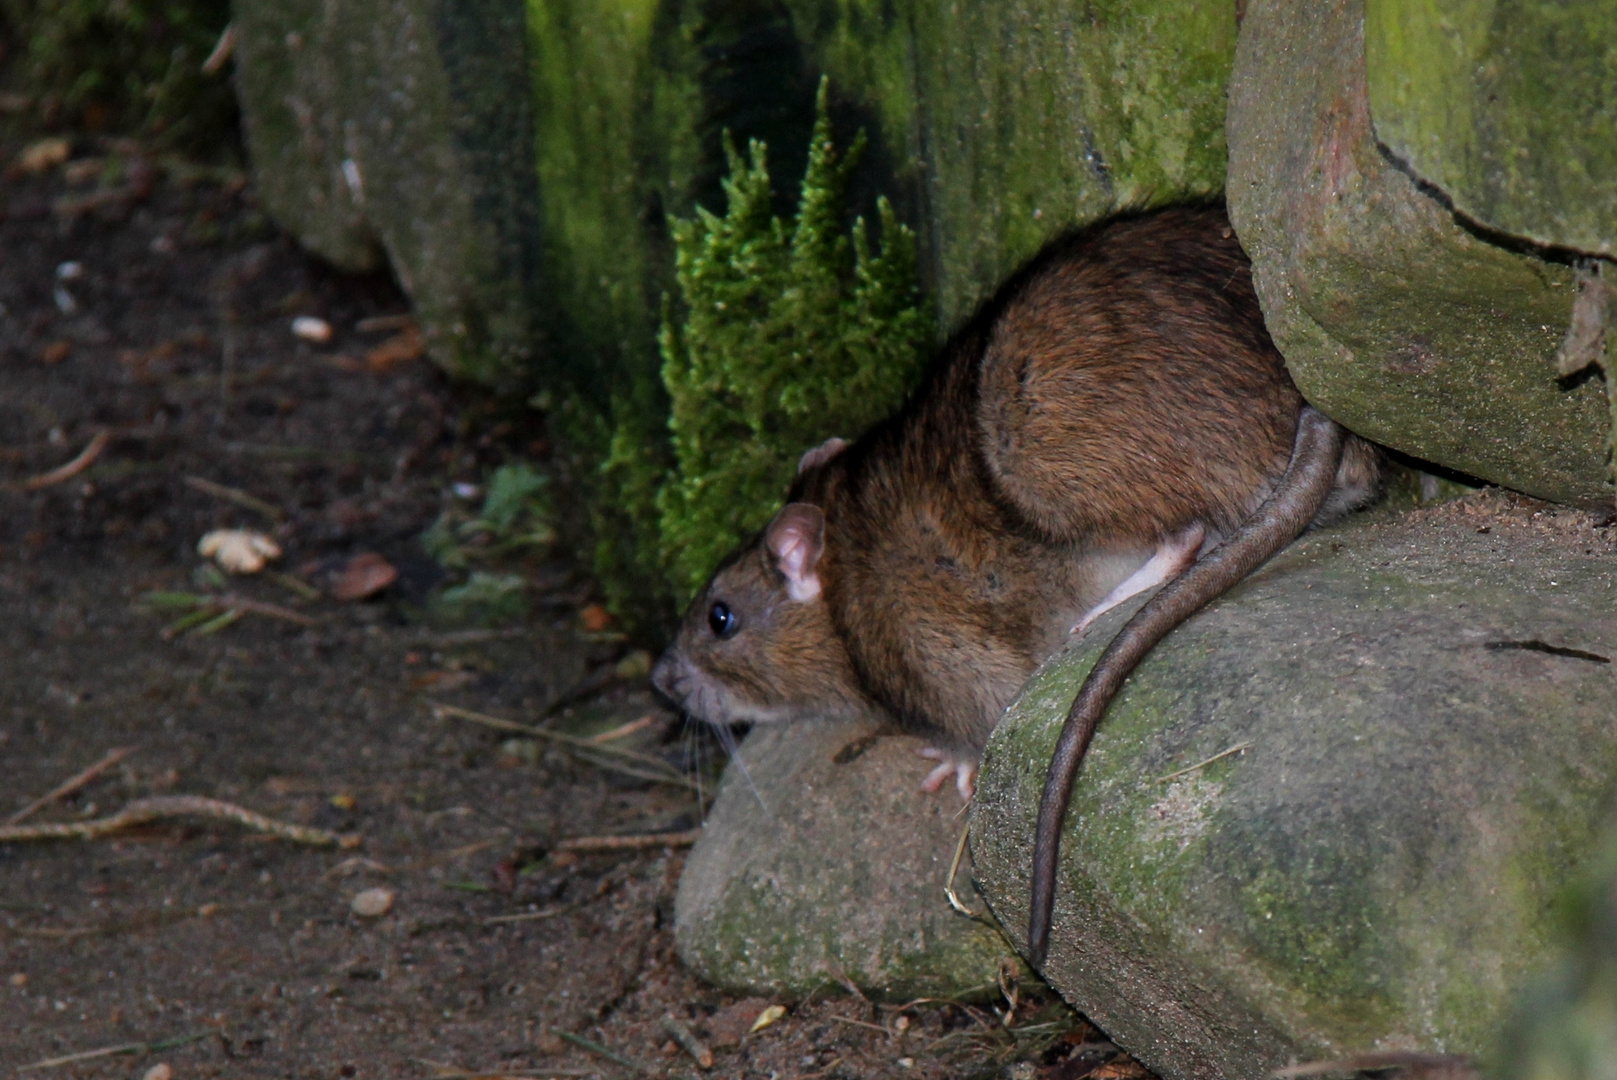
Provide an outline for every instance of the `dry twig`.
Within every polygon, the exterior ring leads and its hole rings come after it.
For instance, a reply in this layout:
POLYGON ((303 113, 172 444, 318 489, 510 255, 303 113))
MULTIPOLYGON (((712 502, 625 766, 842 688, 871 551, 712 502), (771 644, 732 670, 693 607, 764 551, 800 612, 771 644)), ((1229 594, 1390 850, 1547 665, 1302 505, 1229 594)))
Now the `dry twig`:
POLYGON ((1195 771, 1224 758, 1243 751, 1251 746, 1250 741, 1243 741, 1232 746, 1197 763, 1171 773, 1155 778, 1155 782, 1160 783, 1171 781, 1195 771))
POLYGON ((660 847, 687 847, 695 843, 703 833, 701 828, 681 831, 644 834, 588 836, 563 839, 556 844, 554 850, 560 852, 601 852, 631 850, 641 850, 660 847))
POLYGON ((863 1027, 890 1036, 894 1034, 888 1027, 834 1014, 830 1014, 827 1018, 836 1022, 863 1027))
POLYGON ((80 772, 6 819, 4 825, 15 825, 44 807, 81 789, 108 769, 117 764, 135 752, 139 747, 122 747, 108 752, 101 760, 80 772))
POLYGON ((698 1064, 704 1070, 712 1068, 715 1062, 714 1053, 698 1039, 688 1026, 672 1016, 667 1016, 662 1022, 663 1028, 698 1064))
POLYGON ((233 503, 244 508, 251 510, 277 522, 285 521, 288 517, 287 512, 275 505, 259 499, 240 489, 217 483, 195 475, 189 475, 184 478, 185 484, 195 490, 233 503))
POLYGON ((1319 1076, 1334 1073, 1347 1073, 1395 1068, 1414 1070, 1414 1075, 1447 1078, 1476 1077, 1468 1058, 1407 1051, 1385 1051, 1364 1054, 1340 1060, 1307 1062, 1275 1070, 1271 1075, 1282 1080, 1319 1076))
POLYGON ((695 790, 696 785, 690 779, 656 757, 592 742, 588 739, 520 723, 431 700, 424 699, 439 717, 454 717, 498 730, 522 734, 551 741, 567 747, 589 763, 627 775, 695 790))
POLYGON ((181 594, 163 594, 164 600, 171 607, 182 600, 191 612, 164 629, 159 634, 166 640, 171 640, 188 631, 194 630, 198 633, 210 633, 248 614, 257 614, 307 627, 320 626, 318 619, 285 607, 232 594, 213 596, 181 594))
POLYGON ((102 429, 93 437, 81 453, 65 464, 47 472, 28 478, 17 485, 22 491, 37 491, 66 481, 82 473, 95 463, 110 442, 113 434, 111 429, 102 429))
POLYGON ((653 1071, 645 1065, 615 1052, 598 1042, 569 1032, 552 1029, 555 1035, 588 1051, 630 1069, 639 1074, 649 1074, 653 1071))
POLYGON ((589 737, 588 742, 597 745, 622 738, 651 726, 659 719, 659 713, 652 712, 638 718, 601 733, 589 737))
POLYGON ((534 911, 487 917, 483 921, 483 925, 498 925, 531 921, 539 921, 551 918, 571 911, 578 905, 570 904, 534 911))
POLYGON ((207 1038, 215 1032, 207 1031, 188 1036, 148 1043, 140 1042, 115 1045, 38 1061, 17 1067, 18 1073, 55 1067, 112 1056, 128 1054, 146 1054, 179 1047, 207 1038))
POLYGON ((159 796, 133 801, 117 814, 87 821, 33 825, 0 825, 0 843, 57 839, 90 839, 110 834, 132 826, 177 817, 204 817, 233 822, 246 828, 297 842, 319 846, 356 847, 360 839, 353 835, 342 836, 327 830, 281 822, 225 801, 199 796, 159 796))

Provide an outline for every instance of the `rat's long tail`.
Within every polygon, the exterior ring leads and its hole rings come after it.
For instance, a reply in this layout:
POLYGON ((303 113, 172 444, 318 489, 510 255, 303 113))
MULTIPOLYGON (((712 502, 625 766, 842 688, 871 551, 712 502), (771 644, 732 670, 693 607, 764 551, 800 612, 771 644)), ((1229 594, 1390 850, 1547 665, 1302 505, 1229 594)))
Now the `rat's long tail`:
POLYGON ((1029 925, 1029 959, 1036 969, 1045 961, 1052 915, 1060 836, 1074 778, 1102 715, 1128 675, 1152 648, 1184 620, 1237 583, 1305 530, 1323 507, 1333 487, 1344 446, 1345 430, 1307 405, 1300 413, 1292 459, 1274 491, 1229 538, 1167 584, 1131 618, 1104 650, 1076 696, 1059 737, 1040 802, 1035 841, 1029 925))

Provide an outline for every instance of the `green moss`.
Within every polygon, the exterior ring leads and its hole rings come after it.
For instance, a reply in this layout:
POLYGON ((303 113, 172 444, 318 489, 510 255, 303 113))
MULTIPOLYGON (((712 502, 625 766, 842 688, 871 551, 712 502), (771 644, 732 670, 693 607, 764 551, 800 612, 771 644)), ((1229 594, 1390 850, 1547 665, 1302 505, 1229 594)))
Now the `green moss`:
POLYGON ((832 141, 823 82, 797 219, 792 227, 772 214, 764 144, 754 141, 746 163, 732 147, 724 217, 703 211, 674 225, 679 303, 667 305, 662 329, 663 381, 669 393, 676 471, 659 492, 661 536, 675 587, 685 597, 693 595, 737 541, 761 528, 778 507, 800 454, 833 434, 855 435, 899 405, 917 370, 928 335, 928 322, 917 306, 913 234, 898 222, 886 200, 880 202, 882 250, 872 250, 862 217, 844 231, 847 181, 863 140, 839 160, 832 141))
POLYGON ((236 104, 227 75, 201 73, 200 64, 208 57, 231 16, 227 0, 0 0, 0 32, 20 52, 12 68, 14 86, 38 97, 44 117, 52 121, 141 134, 195 152, 234 150, 236 104))
POLYGON ((785 0, 817 64, 875 116, 891 167, 921 212, 923 280, 934 288, 938 314, 945 325, 956 322, 1054 234, 1117 210, 1216 196, 1224 183, 1224 91, 1234 55, 1235 6, 1172 0, 1146 4, 1112 0, 1084 4, 1081 14, 1059 0, 1019 0, 993 5, 952 4, 923 0, 785 0))
MULTIPOLYGON (((1383 98, 1388 76, 1409 66, 1420 97, 1429 89, 1423 78, 1462 69, 1476 30, 1504 62, 1515 31, 1491 29, 1493 16, 1515 5, 1407 4, 1392 0, 1361 15, 1359 6, 1272 5, 1243 26, 1241 58, 1230 87, 1230 213, 1249 256, 1268 327, 1303 395, 1354 431, 1409 455, 1552 501, 1611 506, 1607 459, 1610 416, 1599 380, 1557 381, 1554 359, 1572 308, 1575 280, 1569 266, 1541 259, 1520 245, 1498 245, 1417 182, 1436 174, 1401 167, 1384 142, 1400 121, 1383 98), (1411 33, 1432 33, 1429 57, 1390 53, 1383 17, 1402 7, 1411 33), (1368 61, 1369 109, 1363 108, 1368 61), (1449 28, 1420 22, 1428 14, 1449 28)), ((1469 130, 1466 109, 1492 106, 1457 89, 1431 98, 1428 111, 1406 115, 1414 130, 1453 107, 1456 128, 1469 130)), ((1592 4, 1544 6, 1546 14, 1592 4)))
POLYGON ((1613 61, 1613 41, 1617 39, 1617 7, 1595 0, 1548 4, 1523 0, 1370 0, 1365 6, 1365 40, 1370 102, 1379 139, 1426 180, 1443 190, 1461 211, 1494 228, 1544 243, 1610 255, 1617 247, 1617 68, 1613 61))
MULTIPOLYGON (((1503 1005, 1545 954, 1556 890, 1590 856, 1590 817, 1610 801, 1617 749, 1610 735, 1610 691, 1598 664, 1534 677, 1467 634, 1474 625, 1531 625, 1586 641, 1610 610, 1610 575, 1597 554, 1506 548, 1463 525, 1445 531, 1386 515, 1359 531, 1347 528, 1302 540, 1159 646, 1134 673, 1109 711, 1079 777, 1064 833, 1057 967, 1046 972, 1085 1009, 1113 1009, 1133 978, 1094 969, 1097 934, 1126 956, 1186 967, 1159 973, 1166 986, 1240 1024, 1247 1009, 1286 1034, 1294 1053, 1324 1055, 1399 1037, 1449 1052, 1475 1052, 1496 1037, 1503 1005), (1249 749, 1166 784, 1157 779, 1243 741, 1249 749)), ((987 894, 1014 931, 1025 916, 1027 837, 1060 718, 1100 646, 1086 642, 1037 673, 989 746, 973 822, 973 854, 987 894)))

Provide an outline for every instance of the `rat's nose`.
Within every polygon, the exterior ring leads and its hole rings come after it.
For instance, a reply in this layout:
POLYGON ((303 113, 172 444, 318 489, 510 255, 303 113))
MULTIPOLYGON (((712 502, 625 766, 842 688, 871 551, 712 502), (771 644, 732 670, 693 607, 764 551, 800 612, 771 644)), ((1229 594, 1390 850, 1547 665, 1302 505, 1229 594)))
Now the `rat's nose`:
POLYGON ((653 687, 661 694, 672 701, 675 697, 673 692, 677 662, 669 649, 660 657, 652 669, 651 680, 653 687))

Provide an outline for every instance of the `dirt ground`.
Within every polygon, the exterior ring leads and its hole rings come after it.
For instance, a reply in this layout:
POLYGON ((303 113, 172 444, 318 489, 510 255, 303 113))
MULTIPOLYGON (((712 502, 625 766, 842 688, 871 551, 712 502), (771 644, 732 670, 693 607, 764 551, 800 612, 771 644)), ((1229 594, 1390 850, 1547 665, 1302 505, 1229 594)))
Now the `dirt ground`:
POLYGON ((519 563, 529 613, 491 625, 452 625, 432 613, 447 578, 417 538, 511 454, 543 455, 543 430, 449 385, 415 350, 401 323, 355 325, 408 307, 386 277, 340 277, 301 253, 267 223, 240 177, 143 156, 130 144, 79 140, 68 160, 0 179, 0 820, 113 753, 130 752, 70 793, 30 811, 22 824, 96 820, 144 797, 190 795, 224 800, 281 821, 361 837, 357 847, 317 847, 208 818, 163 819, 98 838, 0 844, 0 1070, 29 1077, 364 1077, 700 1075, 700 1063, 670 1035, 670 1016, 713 1051, 715 1077, 1040 1076, 1047 1080, 1147 1075, 1054 1001, 1026 991, 1007 1024, 1004 1001, 883 1007, 845 997, 790 1003, 783 1020, 749 1033, 768 1000, 738 1001, 701 984, 677 962, 670 927, 682 842, 600 852, 566 850, 566 838, 686 832, 698 826, 715 771, 711 740, 660 709, 642 679, 646 662, 600 622, 590 583, 560 551, 519 563), (195 551, 201 535, 222 526, 264 530, 284 551, 270 573, 224 580, 195 551), (400 576, 378 597, 348 603, 330 598, 351 558, 379 554, 400 576), (491 728, 471 712, 576 737, 620 733, 592 746, 491 728), (293 317, 325 318, 335 337, 318 345, 292 335, 293 317))

